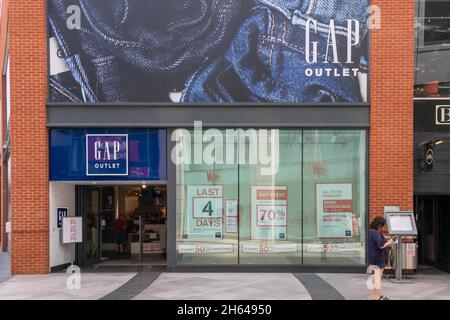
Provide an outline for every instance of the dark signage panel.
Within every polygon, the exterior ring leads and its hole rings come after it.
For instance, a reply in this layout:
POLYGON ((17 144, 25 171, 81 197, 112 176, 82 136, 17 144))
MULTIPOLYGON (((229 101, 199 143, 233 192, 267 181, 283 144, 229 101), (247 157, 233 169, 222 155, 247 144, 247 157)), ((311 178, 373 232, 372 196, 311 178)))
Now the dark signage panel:
POLYGON ((62 222, 63 218, 69 217, 68 216, 68 208, 57 208, 57 228, 62 228, 62 222))
POLYGON ((416 99, 414 102, 414 132, 450 132, 450 99, 416 99))

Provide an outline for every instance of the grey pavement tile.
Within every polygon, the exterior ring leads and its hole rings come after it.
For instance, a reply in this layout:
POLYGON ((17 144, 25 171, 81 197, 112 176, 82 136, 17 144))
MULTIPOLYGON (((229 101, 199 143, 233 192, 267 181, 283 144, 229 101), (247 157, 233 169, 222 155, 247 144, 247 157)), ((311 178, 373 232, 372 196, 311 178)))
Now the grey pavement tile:
MULTIPOLYGON (((418 300, 441 299, 450 300, 450 274, 440 274, 432 276, 428 275, 425 277, 421 275, 410 276, 410 280, 414 283, 410 284, 399 284, 393 283, 384 278, 382 282, 382 290, 383 294, 393 300, 418 300)), ((319 276, 329 283, 343 295, 346 299, 355 300, 364 300, 371 299, 371 291, 367 286, 368 274, 320 274, 319 276)))
POLYGON ((293 275, 306 287, 313 300, 346 300, 342 294, 326 281, 317 275, 316 274, 298 273, 293 275))
POLYGON ((141 272, 135 275, 135 276, 118 288, 102 297, 101 300, 130 300, 140 293, 152 284, 160 275, 160 273, 152 272, 141 272))
POLYGON ((9 279, 10 279, 10 255, 4 252, 0 252, 0 283, 7 281, 9 279))
POLYGON ((66 285, 67 275, 60 273, 54 273, 54 274, 34 276, 16 276, 5 282, 0 285, 0 300, 21 300, 25 299, 30 300, 83 300, 98 299, 120 286, 135 275, 126 273, 114 274, 110 273, 106 274, 81 274, 81 290, 69 290, 66 285))
POLYGON ((257 299, 264 297, 268 299, 311 299, 305 288, 293 278, 291 274, 263 274, 259 273, 255 274, 226 273, 216 274, 188 274, 174 273, 172 274, 164 274, 148 288, 134 298, 139 300, 152 299, 189 299, 202 300, 225 299, 246 299, 250 300, 257 299))
MULTIPOLYGON (((110 272, 86 273, 81 273, 82 285, 81 290, 68 290, 66 286, 67 275, 63 273, 55 273, 47 275, 31 276, 16 276, 0 284, 0 299, 99 299, 106 296, 117 299, 159 300, 166 299, 184 299, 203 300, 225 299, 239 300, 268 299, 272 300, 279 299, 309 300, 313 298, 330 298, 330 293, 336 290, 346 299, 371 300, 371 293, 366 284, 369 274, 298 274, 300 281, 292 274, 288 273, 163 273, 157 278, 154 272, 146 271, 138 273, 114 273, 110 272)), ((420 299, 427 300, 431 299, 450 300, 450 274, 421 274, 411 277, 413 284, 395 284, 384 279, 382 283, 383 294, 389 296, 392 300, 411 299, 416 300, 420 299)))

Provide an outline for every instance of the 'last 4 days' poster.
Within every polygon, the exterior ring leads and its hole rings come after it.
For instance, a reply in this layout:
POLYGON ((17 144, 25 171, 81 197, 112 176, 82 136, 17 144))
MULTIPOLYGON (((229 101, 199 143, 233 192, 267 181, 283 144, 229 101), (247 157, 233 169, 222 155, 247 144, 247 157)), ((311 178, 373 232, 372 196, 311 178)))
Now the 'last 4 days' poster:
POLYGON ((223 239, 223 186, 193 185, 189 185, 187 188, 187 209, 186 222, 185 220, 187 234, 189 239, 223 239))

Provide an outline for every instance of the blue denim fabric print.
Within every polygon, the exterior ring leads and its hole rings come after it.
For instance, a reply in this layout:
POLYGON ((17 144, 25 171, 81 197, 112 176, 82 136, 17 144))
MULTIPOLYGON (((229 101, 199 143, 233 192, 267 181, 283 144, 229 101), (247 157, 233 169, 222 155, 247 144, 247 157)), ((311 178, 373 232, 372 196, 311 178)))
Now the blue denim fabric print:
MULTIPOLYGON (((107 101, 119 102, 124 101, 139 101, 143 93, 148 93, 150 88, 141 86, 144 79, 156 94, 159 90, 159 84, 154 85, 154 81, 161 82, 159 77, 172 73, 184 78, 208 56, 213 56, 223 42, 229 42, 233 35, 232 24, 239 25, 235 19, 242 5, 240 0, 114 0, 108 1, 78 0, 78 4, 81 9, 82 19, 81 30, 68 30, 66 23, 69 16, 65 10, 75 1, 65 0, 51 0, 50 25, 52 34, 56 37, 66 56, 66 61, 75 79, 80 85, 86 102, 107 101), (130 83, 142 83, 133 87, 130 83), (142 92, 137 92, 138 87, 142 92)), ((157 97, 163 101, 165 97, 157 97)))
POLYGON ((80 4, 84 14, 97 39, 116 57, 149 72, 164 72, 191 69, 193 64, 198 64, 214 50, 230 32, 229 26, 239 11, 241 0, 154 0, 150 1, 132 0, 114 0, 113 4, 95 0, 80 0, 80 4))
POLYGON ((82 103, 83 101, 78 97, 83 94, 79 91, 79 87, 74 80, 70 73, 62 74, 51 76, 49 80, 50 88, 50 102, 67 102, 82 103))
POLYGON ((89 69, 89 62, 85 61, 83 52, 81 48, 81 39, 75 36, 75 31, 67 32, 66 22, 67 18, 66 9, 68 5, 60 1, 52 1, 53 8, 52 13, 49 18, 50 32, 50 36, 55 37, 64 56, 65 63, 71 72, 72 76, 69 82, 60 83, 58 91, 52 86, 52 82, 58 82, 58 76, 52 76, 50 79, 51 88, 58 92, 51 91, 52 99, 57 99, 61 90, 68 94, 64 95, 70 102, 74 99, 85 102, 97 102, 98 98, 94 92, 92 84, 93 80, 92 73, 88 73, 89 69), (76 88, 73 83, 77 84, 76 88), (74 87, 74 89, 69 88, 74 87))
POLYGON ((49 22, 50 36, 55 38, 64 56, 64 61, 70 71, 50 76, 50 100, 54 102, 115 102, 170 102, 169 93, 183 91, 181 102, 194 103, 223 102, 268 102, 279 103, 358 102, 362 100, 357 76, 338 77, 323 75, 326 69, 360 68, 361 55, 366 55, 365 48, 353 48, 353 64, 343 64, 346 53, 346 40, 338 38, 337 47, 340 63, 327 63, 325 57, 329 21, 334 18, 337 37, 345 37, 347 33, 347 19, 357 19, 360 23, 360 38, 361 42, 367 32, 366 23, 368 0, 126 0, 50 0, 49 22), (305 40, 307 18, 315 19, 317 23, 317 33, 312 33, 310 41, 317 41, 319 55, 318 62, 313 64, 306 63, 305 40), (76 4, 81 10, 81 27, 73 29, 68 27, 67 22, 71 14, 66 8, 76 4), (322 75, 304 76, 307 68, 322 70, 322 75))
MULTIPOLYGON (((305 58, 305 30, 290 23, 285 16, 276 11, 265 6, 259 6, 253 10, 251 15, 242 25, 224 56, 206 62, 204 66, 192 75, 183 94, 182 102, 237 102, 242 101, 284 103, 347 102, 357 102, 361 100, 357 77, 339 77, 316 76, 308 77, 304 76, 306 68, 344 68, 342 64, 326 64, 323 54, 326 50, 326 39, 320 35, 312 34, 312 41, 318 41, 318 52, 322 52, 316 64, 307 64, 305 58)), ((342 51, 346 48, 339 47, 338 52, 341 56, 345 56, 342 51)))

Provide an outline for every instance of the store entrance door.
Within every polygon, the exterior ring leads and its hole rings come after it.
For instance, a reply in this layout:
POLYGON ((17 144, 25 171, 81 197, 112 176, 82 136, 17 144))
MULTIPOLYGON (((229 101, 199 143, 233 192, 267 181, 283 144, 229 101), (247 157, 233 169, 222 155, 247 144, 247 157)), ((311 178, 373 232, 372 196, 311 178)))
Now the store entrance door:
POLYGON ((443 197, 437 214, 438 226, 437 230, 438 236, 437 243, 438 241, 437 254, 437 267, 447 272, 450 272, 450 197, 443 197))
POLYGON ((445 271, 450 272, 450 196, 416 196, 416 209, 418 220, 418 224, 419 234, 418 238, 419 244, 419 264, 438 268, 445 271))
POLYGON ((100 228, 101 224, 100 220, 101 202, 101 187, 91 187, 84 186, 80 188, 80 210, 79 214, 83 217, 83 241, 81 247, 81 263, 84 267, 92 265, 100 262, 100 253, 101 235, 100 228))
POLYGON ((166 265, 167 222, 167 187, 163 185, 124 185, 118 186, 107 185, 103 186, 78 186, 78 201, 79 209, 78 215, 83 217, 83 243, 78 246, 78 251, 82 266, 86 267, 94 265, 109 266, 122 266, 143 264, 148 265, 166 265))

